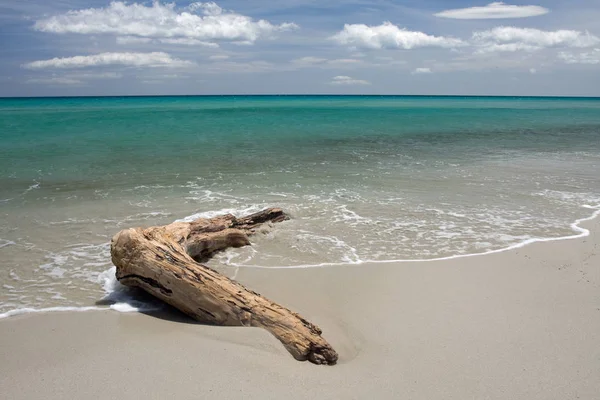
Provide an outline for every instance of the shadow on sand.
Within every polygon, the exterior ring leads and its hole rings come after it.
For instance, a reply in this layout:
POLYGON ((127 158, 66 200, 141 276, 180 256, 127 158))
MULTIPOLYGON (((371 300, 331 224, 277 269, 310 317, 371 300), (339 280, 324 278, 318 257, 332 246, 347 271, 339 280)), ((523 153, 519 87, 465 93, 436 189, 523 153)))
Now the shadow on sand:
POLYGON ((95 302, 96 306, 117 306, 121 304, 125 307, 137 308, 137 312, 156 318, 168 321, 180 323, 203 325, 215 325, 210 323, 206 323, 193 319, 177 309, 138 288, 119 288, 121 289, 95 302))

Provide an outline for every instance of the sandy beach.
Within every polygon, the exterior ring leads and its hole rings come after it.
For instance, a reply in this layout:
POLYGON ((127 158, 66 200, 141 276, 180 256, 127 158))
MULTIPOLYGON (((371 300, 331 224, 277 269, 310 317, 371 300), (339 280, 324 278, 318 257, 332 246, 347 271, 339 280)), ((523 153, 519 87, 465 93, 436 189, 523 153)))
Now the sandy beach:
POLYGON ((506 252, 482 256, 433 262, 369 265, 289 270, 241 269, 238 280, 305 315, 324 329, 324 335, 341 354, 338 366, 322 367, 295 361, 271 335, 261 329, 212 327, 195 324, 172 312, 160 315, 126 314, 109 311, 24 315, 0 320, 0 385, 6 399, 127 398, 312 398, 503 399, 597 399, 600 392, 600 280, 600 219, 582 224, 593 232, 586 238, 534 244, 506 252))

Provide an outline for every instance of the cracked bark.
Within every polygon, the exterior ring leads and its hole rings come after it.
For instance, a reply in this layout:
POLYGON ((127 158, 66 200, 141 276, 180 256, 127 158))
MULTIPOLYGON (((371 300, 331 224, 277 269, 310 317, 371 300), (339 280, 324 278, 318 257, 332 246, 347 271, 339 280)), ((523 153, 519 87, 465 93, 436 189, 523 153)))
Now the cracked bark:
POLYGON ((117 268, 116 277, 124 285, 138 287, 200 321, 217 325, 262 327, 277 337, 294 358, 301 361, 307 360, 316 364, 335 364, 339 355, 322 337, 320 328, 309 322, 299 315, 207 267, 197 262, 211 257, 214 253, 230 247, 239 247, 251 244, 248 237, 255 233, 256 228, 265 223, 280 222, 289 217, 280 209, 272 208, 241 218, 225 215, 209 219, 199 219, 189 223, 179 222, 164 226, 126 229, 116 234, 111 241, 111 258, 117 268))

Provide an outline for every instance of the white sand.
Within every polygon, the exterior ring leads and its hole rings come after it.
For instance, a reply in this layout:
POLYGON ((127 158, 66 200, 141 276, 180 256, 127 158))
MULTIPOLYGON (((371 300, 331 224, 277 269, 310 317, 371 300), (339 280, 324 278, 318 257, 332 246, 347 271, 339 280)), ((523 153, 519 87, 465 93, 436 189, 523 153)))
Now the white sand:
POLYGON ((329 399, 558 399, 600 399, 600 219, 586 224, 594 233, 582 239, 534 244, 520 249, 492 255, 435 262, 353 266, 298 270, 241 270, 237 279, 263 294, 294 309, 323 328, 325 336, 341 354, 340 363, 332 368, 296 362, 271 335, 259 329, 211 327, 139 314, 121 314, 111 311, 98 311, 17 316, 0 321, 0 392, 5 399, 227 399, 231 398, 292 399, 322 398, 329 399))

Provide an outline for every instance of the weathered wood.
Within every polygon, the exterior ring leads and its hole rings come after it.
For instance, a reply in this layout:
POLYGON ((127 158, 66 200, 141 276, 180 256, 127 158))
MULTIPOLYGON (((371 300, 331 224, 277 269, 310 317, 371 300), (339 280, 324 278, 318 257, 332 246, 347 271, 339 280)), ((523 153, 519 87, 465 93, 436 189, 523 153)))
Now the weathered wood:
POLYGON ((273 208, 242 218, 237 218, 232 215, 225 215, 209 219, 199 219, 189 223, 177 222, 165 226, 125 229, 114 236, 111 243, 112 262, 117 266, 116 277, 124 285, 138 287, 200 321, 217 325, 262 327, 279 339, 296 360, 307 360, 316 364, 335 364, 338 356, 331 346, 322 338, 320 329, 297 314, 207 267, 197 261, 206 260, 216 252, 232 247, 240 247, 250 244, 248 236, 253 234, 258 226, 264 223, 283 221, 289 217, 280 209, 273 208))

